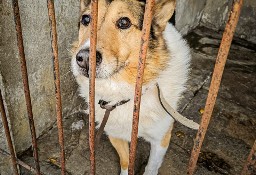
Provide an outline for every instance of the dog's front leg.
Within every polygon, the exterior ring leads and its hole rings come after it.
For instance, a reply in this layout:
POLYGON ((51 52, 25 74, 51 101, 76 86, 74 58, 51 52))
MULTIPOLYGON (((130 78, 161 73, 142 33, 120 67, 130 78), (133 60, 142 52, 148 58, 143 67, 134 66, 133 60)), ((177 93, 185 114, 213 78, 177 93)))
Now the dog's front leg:
POLYGON ((121 172, 120 175, 128 175, 128 171, 129 157, 129 146, 127 141, 120 139, 109 136, 110 141, 116 150, 119 155, 121 168, 121 172))
POLYGON ((144 175, 156 175, 158 174, 158 170, 160 167, 162 163, 164 157, 166 153, 167 149, 168 148, 171 136, 171 133, 173 126, 171 126, 164 136, 161 141, 157 142, 152 142, 151 145, 150 156, 148 162, 148 163, 145 169, 144 175))

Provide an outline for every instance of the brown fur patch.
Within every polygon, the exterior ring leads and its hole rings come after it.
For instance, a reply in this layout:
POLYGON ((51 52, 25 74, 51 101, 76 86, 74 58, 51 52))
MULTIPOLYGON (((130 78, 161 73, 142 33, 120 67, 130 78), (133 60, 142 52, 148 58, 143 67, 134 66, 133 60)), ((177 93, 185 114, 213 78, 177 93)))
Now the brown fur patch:
POLYGON ((128 142, 121 139, 114 138, 109 136, 110 141, 116 150, 119 155, 120 159, 120 164, 123 170, 124 170, 128 169, 129 161, 129 149, 128 142))
POLYGON ((170 138, 171 138, 171 134, 173 127, 174 126, 170 127, 168 131, 166 133, 161 142, 161 146, 165 148, 169 146, 170 138))

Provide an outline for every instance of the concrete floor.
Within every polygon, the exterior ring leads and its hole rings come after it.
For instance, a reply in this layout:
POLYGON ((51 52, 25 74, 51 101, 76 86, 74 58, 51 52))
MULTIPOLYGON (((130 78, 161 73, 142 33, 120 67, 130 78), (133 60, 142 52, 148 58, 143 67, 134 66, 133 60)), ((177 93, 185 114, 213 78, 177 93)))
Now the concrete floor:
MULTIPOLYGON (((256 46, 239 40, 235 40, 231 49, 225 70, 218 98, 207 134, 203 144, 195 175, 231 175, 240 174, 243 166, 256 137, 256 46)), ((212 72, 220 41, 221 35, 215 33, 205 28, 198 28, 191 33, 186 37, 193 49, 192 54, 192 66, 188 89, 180 103, 180 113, 199 122, 201 117, 200 109, 203 109, 206 100, 212 72)), ((89 158, 88 135, 88 117, 81 111, 75 113, 64 119, 64 127, 66 151, 66 166, 68 174, 73 175, 80 175, 89 174, 89 158), (76 129, 75 125, 84 127, 76 129)), ((161 175, 185 175, 196 132, 176 123, 170 145, 159 173, 161 175)), ((48 132, 38 139, 41 169, 44 174, 54 175, 60 174, 59 163, 59 152, 57 136, 57 130, 56 125, 48 132)), ((115 175, 119 174, 119 159, 117 154, 106 137, 104 136, 96 152, 96 160, 97 174, 102 175, 115 175)), ((142 174, 149 155, 149 144, 140 139, 138 147, 136 163, 136 174, 142 174)), ((34 164, 30 150, 19 157, 29 164, 34 164)), ((22 169, 22 173, 25 175, 31 174, 22 169)))

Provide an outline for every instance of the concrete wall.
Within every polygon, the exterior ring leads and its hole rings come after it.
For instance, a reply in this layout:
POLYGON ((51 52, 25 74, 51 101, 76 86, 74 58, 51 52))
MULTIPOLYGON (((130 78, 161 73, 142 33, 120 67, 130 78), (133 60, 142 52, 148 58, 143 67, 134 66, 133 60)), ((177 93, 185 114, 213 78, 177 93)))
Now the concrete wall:
MULTIPOLYGON (((8 175, 13 174, 12 167, 12 163, 11 159, 8 155, 4 155, 0 153, 0 174, 3 175, 8 175)), ((0 149, 1 149, 9 153, 9 151, 6 138, 2 121, 1 112, 0 114, 0 149)), ((1 72, 0 73, 0 88, 4 90, 3 85, 2 79, 1 72)), ((5 95, 2 91, 3 100, 4 99, 5 95)), ((8 115, 8 110, 6 110, 6 115, 8 115)), ((11 134, 12 136, 12 133, 10 130, 11 134)), ((4 105, 6 106, 5 103, 4 105)), ((9 127, 11 127, 10 125, 9 127)), ((9 129, 11 130, 11 128, 9 129)), ((8 121, 9 123, 9 120, 8 121)))
MULTIPOLYGON (((207 0, 207 2, 203 11, 202 19, 200 25, 213 29, 217 31, 220 30, 224 30, 224 29, 228 15, 229 10, 230 11, 232 4, 233 1, 229 0, 207 0)), ((256 1, 254 0, 244 0, 244 3, 242 9, 241 14, 238 25, 236 31, 236 36, 242 39, 244 39, 253 43, 256 43, 256 1)))
POLYGON ((185 34, 194 28, 199 25, 202 15, 203 11, 205 7, 206 3, 207 0, 177 0, 176 13, 176 26, 179 31, 184 35, 185 34))
MULTIPOLYGON (((177 0, 176 18, 177 24, 176 23, 177 28, 181 31, 182 34, 186 34, 188 32, 192 29, 199 25, 204 26, 210 29, 217 31, 223 31, 233 2, 233 0, 177 0)), ((253 43, 256 43, 256 0, 244 0, 244 2, 241 13, 235 36, 253 43)))
MULTIPOLYGON (((24 0, 19 2, 20 11, 23 33, 24 44, 28 70, 31 96, 37 136, 39 136, 50 127, 51 127, 56 120, 54 84, 53 77, 52 53, 51 49, 50 30, 48 16, 47 1, 35 0, 24 0)), ((23 151, 31 146, 31 140, 24 95, 16 39, 16 33, 13 18, 11 0, 1 0, 0 6, 1 14, 0 20, 1 26, 0 55, 0 69, 3 79, 3 90, 5 95, 6 103, 14 137, 14 142, 18 153, 23 151)), ((59 55, 61 71, 61 83, 63 103, 63 116, 68 116, 75 109, 74 102, 78 96, 74 96, 76 86, 70 71, 70 55, 69 51, 72 43, 77 36, 78 29, 77 24, 79 13, 79 4, 77 0, 67 0, 65 1, 55 1, 58 33, 59 45, 59 55)))

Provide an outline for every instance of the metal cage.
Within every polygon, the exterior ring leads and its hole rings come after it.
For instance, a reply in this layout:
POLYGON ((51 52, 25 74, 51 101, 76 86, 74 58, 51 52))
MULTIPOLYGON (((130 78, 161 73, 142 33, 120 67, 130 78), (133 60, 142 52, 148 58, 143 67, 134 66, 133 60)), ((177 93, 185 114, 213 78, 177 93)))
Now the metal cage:
MULTIPOLYGON (((211 117, 217 96, 225 65, 233 37, 236 26, 238 22, 243 0, 235 0, 223 35, 213 74, 207 100, 205 106, 205 111, 203 115, 199 130, 194 141, 194 145, 188 165, 187 174, 191 175, 194 173, 201 148, 211 117)), ((1 91, 0 92, 0 105, 2 120, 10 153, 2 153, 11 156, 13 165, 13 170, 16 175, 19 174, 17 166, 19 165, 38 175, 43 174, 40 170, 38 152, 35 129, 33 117, 26 64, 23 42, 18 0, 12 0, 13 10, 17 36, 17 43, 19 51, 20 62, 22 74, 24 89, 32 141, 33 155, 35 162, 35 167, 30 166, 18 159, 14 150, 4 106, 1 91)), ((128 171, 129 175, 133 175, 136 154, 140 105, 141 100, 142 84, 145 63, 152 18, 152 13, 155 1, 156 0, 147 0, 142 31, 141 44, 135 92, 134 101, 133 123, 132 130, 132 137, 130 146, 129 165, 128 171)), ((92 13, 91 11, 92 20, 90 38, 91 43, 90 48, 90 97, 89 101, 90 105, 89 120, 90 120, 89 127, 90 167, 90 174, 95 175, 95 131, 94 133, 95 125, 95 87, 96 53, 97 27, 98 5, 98 0, 92 0, 91 3, 92 13)), ((51 35, 52 50, 53 54, 55 91, 57 116, 58 136, 59 140, 61 163, 61 174, 65 175, 65 161, 64 140, 62 118, 62 111, 60 87, 60 77, 58 55, 58 47, 56 23, 55 15, 54 2, 53 0, 47 0, 49 18, 51 29, 50 31, 51 35)), ((251 167, 256 165, 256 140, 241 173, 242 174, 250 174, 251 167)))

